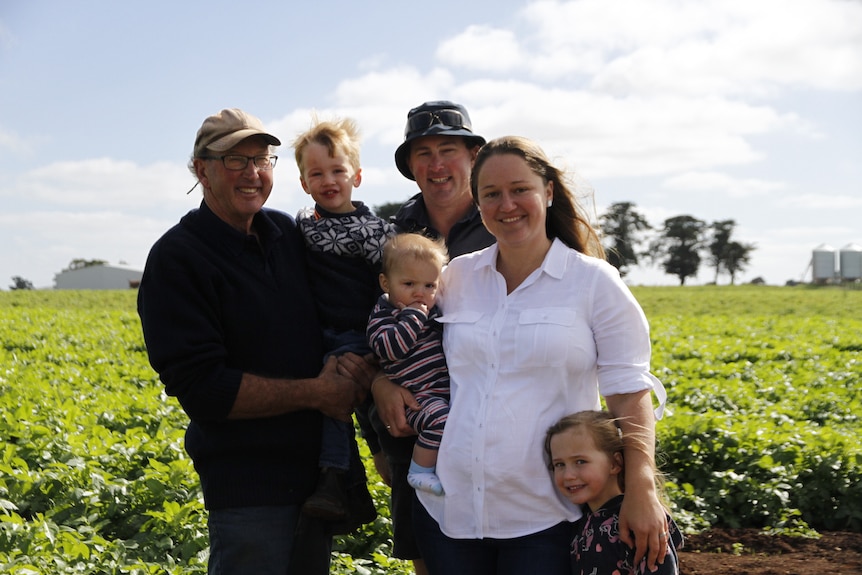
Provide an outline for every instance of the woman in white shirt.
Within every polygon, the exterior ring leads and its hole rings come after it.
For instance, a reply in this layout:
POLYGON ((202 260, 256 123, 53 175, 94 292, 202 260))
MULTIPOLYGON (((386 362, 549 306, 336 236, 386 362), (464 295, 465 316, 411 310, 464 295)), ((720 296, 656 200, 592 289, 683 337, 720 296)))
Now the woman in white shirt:
MULTIPOLYGON (((626 442, 626 498, 619 525, 641 557, 647 552, 649 566, 663 559, 667 522, 653 483, 654 423, 651 389, 664 401, 662 384, 649 372, 650 352, 649 327, 640 307, 613 267, 605 262, 597 234, 577 206, 561 172, 552 166, 536 143, 521 137, 504 137, 488 143, 480 151, 473 168, 471 187, 484 223, 497 240, 494 246, 453 259, 443 274, 441 301, 444 345, 451 381, 451 409, 440 448, 437 470, 444 489, 442 497, 420 492, 414 510, 414 526, 423 556, 432 575, 474 575, 569 574, 570 522, 580 517, 580 510, 557 494, 543 458, 543 442, 546 429, 565 414, 600 409, 600 394, 615 417, 622 418, 623 432, 646 440, 626 442)), ((400 424, 396 410, 381 414, 386 423, 400 424)))

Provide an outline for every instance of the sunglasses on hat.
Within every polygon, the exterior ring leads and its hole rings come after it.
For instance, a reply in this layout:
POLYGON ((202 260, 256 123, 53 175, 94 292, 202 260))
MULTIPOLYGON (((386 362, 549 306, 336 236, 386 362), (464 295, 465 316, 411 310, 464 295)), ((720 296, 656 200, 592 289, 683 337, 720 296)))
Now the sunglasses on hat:
POLYGON ((434 125, 441 125, 453 128, 464 128, 471 130, 470 122, 465 119, 462 113, 457 110, 451 109, 446 109, 442 110, 428 111, 419 112, 410 116, 408 119, 405 133, 405 137, 412 133, 416 132, 423 131, 434 125))

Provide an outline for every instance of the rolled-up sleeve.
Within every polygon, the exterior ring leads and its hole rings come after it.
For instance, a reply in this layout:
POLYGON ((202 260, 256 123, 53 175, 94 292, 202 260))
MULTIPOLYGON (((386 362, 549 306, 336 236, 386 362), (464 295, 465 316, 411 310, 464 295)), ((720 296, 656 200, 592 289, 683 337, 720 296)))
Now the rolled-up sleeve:
POLYGON ((657 396, 660 405, 655 414, 660 418, 664 410, 667 395, 661 381, 651 373, 651 341, 648 321, 641 307, 627 286, 623 283, 616 270, 608 266, 600 266, 600 273, 596 274, 592 294, 592 323, 597 352, 597 377, 601 395, 608 396, 650 390, 657 396))

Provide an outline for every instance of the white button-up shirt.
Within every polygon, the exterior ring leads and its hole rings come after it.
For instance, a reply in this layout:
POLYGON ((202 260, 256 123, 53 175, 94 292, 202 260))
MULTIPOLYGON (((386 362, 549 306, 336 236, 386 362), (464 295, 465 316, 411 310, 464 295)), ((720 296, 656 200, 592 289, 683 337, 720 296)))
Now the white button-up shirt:
POLYGON ((604 396, 661 388, 661 383, 649 372, 650 352, 649 328, 642 310, 614 267, 599 259, 587 257, 555 240, 541 267, 508 296, 504 278, 496 271, 497 245, 454 259, 443 272, 441 299, 444 345, 451 381, 451 407, 439 453, 437 470, 446 494, 441 497, 418 491, 419 498, 446 535, 453 538, 513 538, 538 532, 565 520, 576 520, 582 513, 557 493, 542 450, 546 430, 561 417, 574 412, 600 409, 600 393, 604 396))

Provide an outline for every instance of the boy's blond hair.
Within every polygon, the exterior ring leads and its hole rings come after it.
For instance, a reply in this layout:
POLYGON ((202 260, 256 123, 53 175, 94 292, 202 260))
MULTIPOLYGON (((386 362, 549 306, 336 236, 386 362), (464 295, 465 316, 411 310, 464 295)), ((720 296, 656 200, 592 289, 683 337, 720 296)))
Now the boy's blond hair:
POLYGON ((432 239, 417 233, 402 233, 391 237, 384 246, 381 265, 381 273, 388 275, 401 262, 409 258, 415 261, 429 261, 435 263, 441 268, 449 262, 448 251, 442 238, 432 239))
POLYGON ((342 151, 355 171, 360 170, 360 134, 358 126, 354 120, 347 118, 338 118, 331 120, 320 120, 314 115, 311 128, 297 136, 293 143, 295 151, 295 159, 301 175, 303 175, 303 156, 308 145, 315 143, 325 146, 328 150, 330 157, 334 157, 338 151, 342 151))

